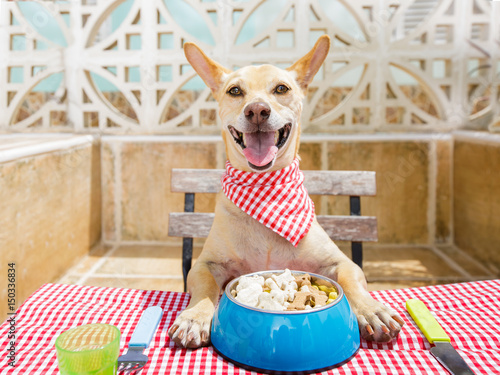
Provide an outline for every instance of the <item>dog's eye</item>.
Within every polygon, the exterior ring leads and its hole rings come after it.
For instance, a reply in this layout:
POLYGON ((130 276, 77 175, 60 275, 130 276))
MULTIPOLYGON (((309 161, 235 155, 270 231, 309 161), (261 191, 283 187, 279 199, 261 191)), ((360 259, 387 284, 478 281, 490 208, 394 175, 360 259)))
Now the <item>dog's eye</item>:
POLYGON ((287 86, 283 85, 278 85, 275 89, 275 93, 279 94, 283 94, 289 91, 289 88, 287 86))
POLYGON ((242 95, 242 91, 239 87, 235 86, 228 90, 228 93, 233 96, 238 96, 242 95))

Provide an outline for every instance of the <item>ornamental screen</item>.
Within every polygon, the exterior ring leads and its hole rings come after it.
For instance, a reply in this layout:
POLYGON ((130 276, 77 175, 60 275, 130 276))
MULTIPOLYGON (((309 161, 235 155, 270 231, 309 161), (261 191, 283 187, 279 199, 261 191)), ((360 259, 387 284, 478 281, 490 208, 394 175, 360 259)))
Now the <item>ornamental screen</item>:
POLYGON ((44 132, 48 131, 161 134, 219 134, 217 104, 204 84, 187 63, 182 50, 183 42, 196 42, 211 57, 232 69, 251 64, 271 63, 285 68, 309 50, 320 35, 327 33, 332 39, 331 52, 310 88, 303 111, 302 128, 305 133, 346 133, 386 131, 447 131, 459 128, 500 130, 500 2, 484 0, 416 0, 412 1, 368 0, 345 1, 337 0, 131 0, 5 1, 0 2, 0 131, 44 132))

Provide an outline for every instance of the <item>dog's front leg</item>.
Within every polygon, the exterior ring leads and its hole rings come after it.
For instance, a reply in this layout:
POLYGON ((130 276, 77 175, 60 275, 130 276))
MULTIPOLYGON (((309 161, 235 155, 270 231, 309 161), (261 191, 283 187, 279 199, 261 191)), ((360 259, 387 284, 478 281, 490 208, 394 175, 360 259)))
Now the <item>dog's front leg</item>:
POLYGON ((397 312, 371 297, 367 289, 366 279, 362 269, 358 266, 342 252, 315 221, 311 227, 308 234, 299 245, 302 255, 301 261, 306 265, 313 260, 317 263, 311 269, 315 272, 331 278, 340 284, 358 321, 361 335, 366 340, 382 342, 390 341, 397 336, 404 322, 397 312))
POLYGON ((397 312, 378 301, 372 298, 368 291, 365 276, 361 269, 351 261, 346 259, 342 265, 339 264, 336 270, 337 280, 344 290, 346 296, 358 320, 361 336, 365 339, 371 341, 385 342, 390 341, 397 336, 404 322, 397 312))
POLYGON ((185 310, 180 314, 170 328, 168 333, 171 339, 178 345, 183 347, 192 348, 209 345, 210 341, 210 330, 211 322, 219 295, 219 288, 208 267, 207 263, 199 259, 190 271, 188 275, 187 284, 191 299, 189 304, 185 310))

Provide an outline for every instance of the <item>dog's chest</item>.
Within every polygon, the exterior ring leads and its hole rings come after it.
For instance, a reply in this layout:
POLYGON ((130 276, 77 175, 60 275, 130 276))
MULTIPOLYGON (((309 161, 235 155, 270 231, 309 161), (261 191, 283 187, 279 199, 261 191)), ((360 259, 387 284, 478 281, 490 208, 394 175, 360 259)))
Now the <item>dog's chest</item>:
POLYGON ((232 251, 244 266, 247 270, 254 271, 266 269, 277 269, 286 268, 289 262, 293 261, 297 257, 298 251, 291 243, 248 215, 235 206, 223 195, 224 214, 227 238, 232 247, 232 251))
POLYGON ((222 192, 218 198, 214 223, 212 228, 213 234, 218 238, 220 258, 227 262, 218 272, 226 276, 230 273, 233 278, 245 273, 267 270, 287 268, 312 272, 317 271, 319 263, 301 250, 301 246, 295 247, 287 240, 262 224, 234 205, 222 192))

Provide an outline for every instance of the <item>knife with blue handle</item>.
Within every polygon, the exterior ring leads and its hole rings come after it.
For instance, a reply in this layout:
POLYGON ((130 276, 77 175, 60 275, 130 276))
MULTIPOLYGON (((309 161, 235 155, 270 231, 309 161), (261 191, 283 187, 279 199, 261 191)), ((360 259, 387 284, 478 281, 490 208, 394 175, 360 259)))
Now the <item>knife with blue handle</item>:
POLYGON ((449 337, 427 308, 423 302, 417 299, 411 299, 406 301, 406 308, 428 341, 435 346, 430 349, 431 353, 438 361, 446 369, 453 375, 474 375, 474 373, 452 345, 449 337))

